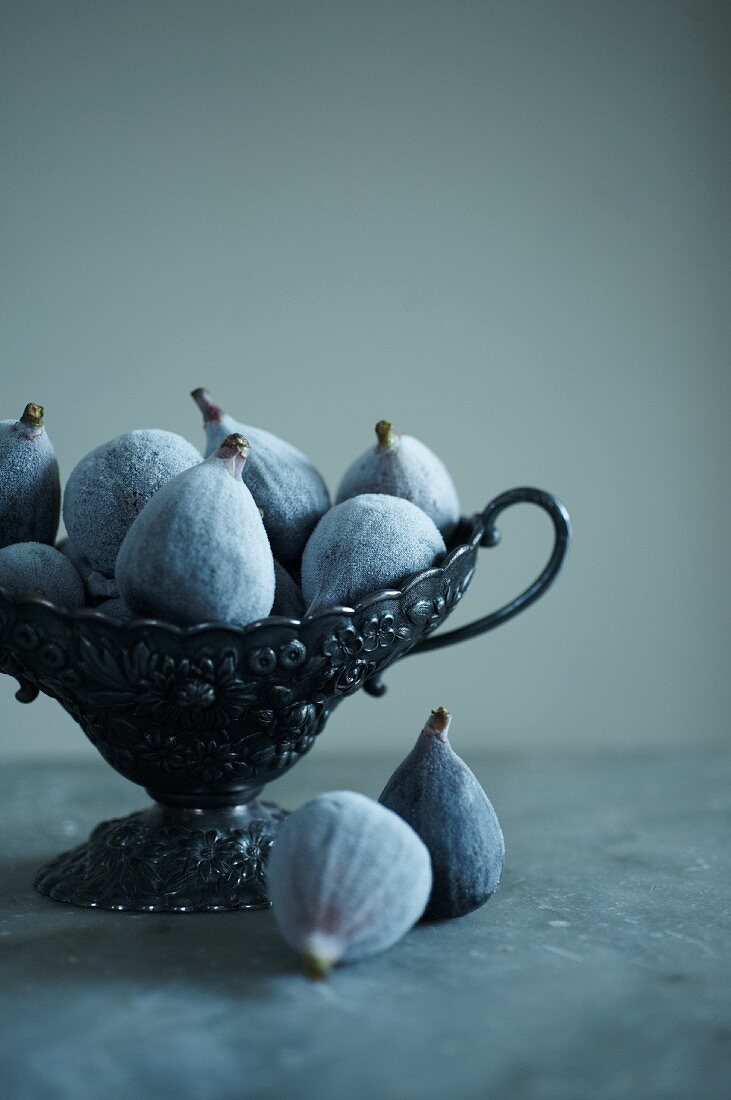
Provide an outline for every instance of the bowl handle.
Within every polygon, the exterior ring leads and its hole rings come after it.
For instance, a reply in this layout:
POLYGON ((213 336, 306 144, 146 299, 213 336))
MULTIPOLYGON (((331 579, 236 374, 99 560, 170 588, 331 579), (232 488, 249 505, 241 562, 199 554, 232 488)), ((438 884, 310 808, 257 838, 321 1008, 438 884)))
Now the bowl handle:
POLYGON ((571 530, 569 515, 564 506, 556 497, 545 491, 529 487, 521 487, 504 492, 488 503, 483 512, 484 531, 480 545, 484 547, 495 547, 499 542, 501 536, 495 525, 498 516, 507 508, 518 503, 532 503, 544 509, 549 515, 553 524, 555 537, 554 544, 549 560, 540 575, 518 596, 497 610, 465 626, 422 639, 409 653, 424 652, 463 641, 488 631, 512 618, 539 598, 552 584, 561 568, 569 545, 571 530))

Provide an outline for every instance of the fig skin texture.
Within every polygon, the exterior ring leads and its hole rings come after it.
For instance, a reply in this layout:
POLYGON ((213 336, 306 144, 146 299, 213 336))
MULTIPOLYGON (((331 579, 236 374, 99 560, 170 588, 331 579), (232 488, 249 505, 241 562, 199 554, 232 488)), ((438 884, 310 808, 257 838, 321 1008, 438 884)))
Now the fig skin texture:
POLYGON ((20 542, 37 542, 53 545, 57 533, 60 515, 61 497, 59 469, 54 449, 43 424, 44 408, 30 402, 19 420, 0 420, 0 548, 20 542))
POLYGON ((442 461, 423 443, 413 436, 396 434, 389 421, 379 421, 376 427, 377 443, 356 459, 345 473, 337 493, 337 504, 360 494, 377 493, 393 495, 410 501, 422 509, 433 521, 446 540, 456 528, 460 516, 460 505, 455 485, 442 461))
POLYGON ((422 839, 430 852, 433 872, 433 887, 424 918, 431 920, 462 916, 484 905, 497 888, 503 868, 505 852, 503 835, 495 811, 476 777, 464 762, 453 750, 446 736, 452 716, 441 706, 431 714, 414 748, 391 777, 379 799, 382 804, 400 815, 422 839))
POLYGON ((112 618, 121 622, 128 622, 132 620, 137 616, 130 610, 120 596, 111 598, 107 599, 97 605, 96 610, 102 612, 112 618))
POLYGON ((244 625, 269 615, 275 593, 274 562, 260 513, 241 477, 241 468, 248 453, 248 443, 241 435, 231 434, 207 460, 183 472, 160 488, 131 526, 118 554, 116 576, 120 597, 136 616, 165 619, 185 626, 211 621, 226 621, 244 625))
POLYGON ((429 855, 423 843, 402 819, 373 800, 350 790, 323 793, 287 817, 277 835, 267 863, 267 883, 275 921, 288 944, 301 955, 309 978, 325 978, 334 965, 368 957, 391 947, 418 921, 429 896, 432 878, 429 855))
POLYGON ((306 542, 320 518, 330 507, 329 493, 323 479, 308 457, 292 445, 269 431, 240 423, 224 412, 211 398, 206 390, 199 388, 192 392, 193 398, 203 414, 206 437, 206 456, 210 455, 229 433, 241 433, 251 443, 251 455, 243 470, 243 479, 264 514, 264 523, 275 558, 288 568, 299 561, 306 542))
POLYGON ((352 606, 362 597, 373 591, 397 586, 409 575, 433 567, 445 550, 445 543, 434 523, 420 508, 408 501, 388 495, 364 493, 331 508, 319 522, 305 548, 302 561, 302 589, 309 613, 319 607, 334 605, 352 606))
POLYGON ((19 597, 28 596, 39 596, 65 608, 76 608, 84 606, 85 600, 83 582, 75 567, 67 557, 54 547, 44 543, 32 542, 21 542, 0 549, 0 585, 19 597))
POLYGON ((175 476, 201 462, 201 455, 188 441, 171 432, 155 429, 137 429, 103 444, 82 458, 70 475, 64 492, 63 511, 64 522, 70 539, 92 568, 109 577, 114 577, 116 557, 129 528, 155 493, 175 476))

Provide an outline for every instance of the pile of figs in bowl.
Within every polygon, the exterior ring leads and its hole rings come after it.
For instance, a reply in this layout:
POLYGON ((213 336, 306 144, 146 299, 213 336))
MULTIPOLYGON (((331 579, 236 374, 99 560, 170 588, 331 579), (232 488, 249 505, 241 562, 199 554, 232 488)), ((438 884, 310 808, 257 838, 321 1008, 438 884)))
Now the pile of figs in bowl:
POLYGON ((112 768, 149 791, 151 808, 95 827, 88 841, 42 868, 35 883, 40 892, 62 902, 118 910, 181 911, 258 908, 269 905, 264 866, 285 811, 258 798, 263 788, 306 754, 340 699, 362 688, 374 696, 384 694, 381 673, 398 658, 469 638, 511 618, 547 590, 563 564, 570 533, 567 511, 550 493, 530 488, 509 489, 473 516, 461 516, 456 489, 442 461, 423 443, 379 420, 375 443, 347 468, 333 503, 321 476, 303 452, 268 431, 234 421, 202 390, 192 392, 206 428, 204 455, 179 435, 159 429, 134 430, 97 447, 74 467, 61 497, 58 466, 40 405, 29 404, 19 420, 0 420, 0 670, 19 679, 18 700, 30 703, 40 691, 60 701, 112 768), (507 506, 531 502, 549 513, 555 536, 550 558, 539 577, 514 600, 474 623, 432 636, 464 595, 472 578, 479 548, 498 544, 497 517, 507 506), (68 537, 56 543, 61 512, 68 537))

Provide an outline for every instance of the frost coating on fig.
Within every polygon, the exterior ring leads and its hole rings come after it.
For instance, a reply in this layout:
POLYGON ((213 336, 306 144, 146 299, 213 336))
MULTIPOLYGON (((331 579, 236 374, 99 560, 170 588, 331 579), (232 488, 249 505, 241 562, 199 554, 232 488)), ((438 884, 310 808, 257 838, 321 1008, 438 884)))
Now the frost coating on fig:
POLYGON ((43 424, 44 408, 40 405, 29 402, 19 420, 0 420, 0 548, 14 543, 30 541, 53 544, 58 528, 61 500, 59 469, 54 449, 43 424))
POLYGON ((240 474, 248 452, 248 441, 234 433, 205 461, 185 471, 160 488, 129 529, 118 554, 116 578, 122 600, 138 616, 160 618, 182 624, 194 624, 213 620, 228 621, 242 625, 267 616, 273 604, 275 588, 274 567, 271 551, 258 509, 240 474))
POLYGON ((344 475, 337 494, 337 504, 360 494, 381 493, 406 499, 418 506, 430 517, 446 539, 454 531, 460 516, 460 508, 456 488, 443 462, 423 443, 411 435, 398 435, 389 421, 381 420, 376 426, 377 443, 353 462, 344 475))
POLYGON ((425 843, 430 853, 433 872, 433 886, 425 917, 435 919, 462 916, 482 906, 496 890, 503 867, 505 851, 503 836, 495 811, 476 777, 464 762, 452 749, 447 736, 452 716, 441 707, 432 712, 414 748, 394 773, 378 800, 407 821, 425 843))
POLYGON ((85 601, 83 584, 80 576, 70 560, 56 548, 40 542, 21 542, 0 549, 0 585, 18 597, 39 596, 67 608, 83 607, 85 601))
POLYGON ((117 554, 128 529, 155 493, 175 476, 201 462, 201 455, 187 440, 173 433, 157 429, 137 429, 105 443, 82 458, 70 475, 64 493, 63 513, 64 521, 70 539, 94 569, 110 577, 114 575, 117 554))
POLYGON ((203 414, 207 442, 205 455, 210 455, 229 433, 240 433, 251 442, 251 455, 244 468, 243 477, 257 504, 264 511, 264 523, 275 558, 286 566, 298 561, 308 538, 320 518, 330 508, 330 497, 323 479, 307 456, 285 440, 263 429, 239 423, 221 409, 204 389, 195 389, 192 395, 203 414))
POLYGON ((317 525, 305 548, 302 561, 302 590, 310 611, 318 607, 336 604, 354 605, 361 597, 375 590, 397 586, 409 575, 432 567, 445 551, 444 540, 432 520, 417 506, 401 498, 378 494, 364 494, 350 499, 331 508, 317 525))
POLYGON ((417 922, 429 897, 432 878, 428 851, 413 831, 398 816, 367 797, 349 790, 323 793, 287 817, 276 838, 267 863, 267 882, 274 918, 285 940, 301 955, 310 977, 325 977, 334 964, 365 958, 389 948, 417 922))
POLYGON ((121 597, 117 596, 103 601, 97 605, 96 610, 101 612, 116 620, 123 622, 129 622, 137 616, 130 610, 124 602, 121 597))

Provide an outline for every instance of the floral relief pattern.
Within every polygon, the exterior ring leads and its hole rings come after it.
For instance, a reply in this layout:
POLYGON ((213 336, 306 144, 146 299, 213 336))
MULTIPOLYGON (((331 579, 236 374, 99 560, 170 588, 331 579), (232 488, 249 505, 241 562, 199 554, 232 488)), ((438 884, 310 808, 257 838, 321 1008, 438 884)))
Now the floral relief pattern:
POLYGON ((211 827, 195 828, 177 820, 173 814, 161 823, 152 818, 153 811, 145 811, 99 825, 86 843, 56 859, 38 874, 37 889, 55 899, 88 906, 152 911, 161 910, 267 907, 264 873, 265 863, 279 825, 285 814, 265 803, 266 818, 253 820, 244 828, 211 827))
POLYGON ((310 748, 336 701, 358 690, 444 620, 467 587, 474 565, 475 547, 445 570, 409 587, 400 600, 391 596, 354 611, 305 620, 299 628, 261 625, 250 632, 212 628, 185 632, 156 623, 122 628, 87 613, 75 620, 44 604, 20 609, 0 591, 0 667, 21 679, 19 698, 29 702, 39 689, 58 699, 113 768, 150 789, 180 793, 190 788, 260 785, 290 766, 310 748))

